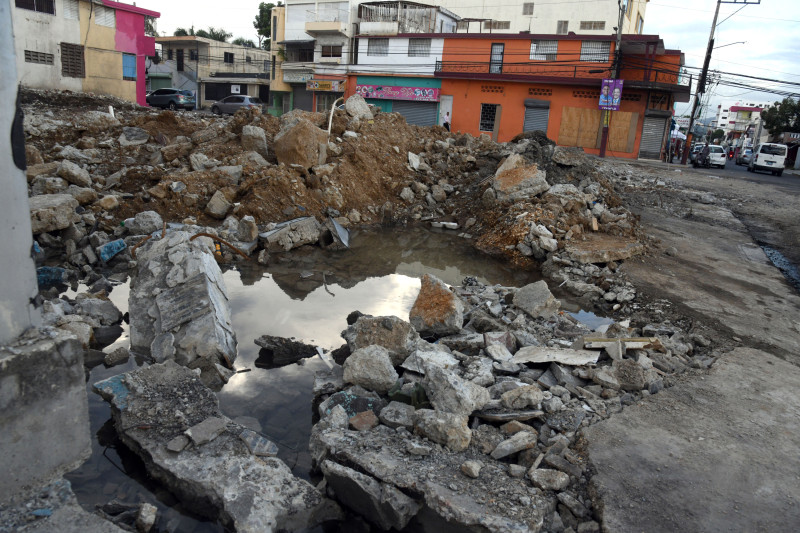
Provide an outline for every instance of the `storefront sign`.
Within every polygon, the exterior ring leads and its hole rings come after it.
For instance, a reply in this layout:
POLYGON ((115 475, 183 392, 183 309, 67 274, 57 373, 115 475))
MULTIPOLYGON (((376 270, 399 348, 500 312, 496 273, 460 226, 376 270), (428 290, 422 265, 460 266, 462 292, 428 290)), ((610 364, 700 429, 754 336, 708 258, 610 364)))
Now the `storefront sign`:
POLYGON ((319 91, 342 92, 344 91, 344 82, 337 80, 308 80, 306 83, 306 89, 310 91, 319 91))
POLYGON ((356 85, 356 93, 365 98, 396 100, 407 100, 435 102, 439 100, 440 88, 408 87, 377 85, 356 85))
POLYGON ((619 110, 623 85, 623 80, 619 79, 603 79, 601 88, 601 92, 598 105, 600 110, 611 110, 615 111, 619 110))
POLYGON ((239 85, 231 85, 231 86, 230 90, 231 94, 240 94, 241 90, 241 86, 239 85))
POLYGON ((304 83, 311 79, 312 75, 312 71, 288 71, 284 70, 283 75, 283 81, 286 83, 304 83))

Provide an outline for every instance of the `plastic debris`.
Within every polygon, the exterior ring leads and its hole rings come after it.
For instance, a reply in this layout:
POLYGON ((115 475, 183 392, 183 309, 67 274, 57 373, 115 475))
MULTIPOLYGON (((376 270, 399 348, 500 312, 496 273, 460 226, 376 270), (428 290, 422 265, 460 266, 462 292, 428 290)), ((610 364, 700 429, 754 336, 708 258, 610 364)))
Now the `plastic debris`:
POLYGON ((127 247, 123 239, 119 239, 114 241, 107 243, 99 248, 99 254, 102 261, 106 262, 123 250, 127 247))
POLYGON ((65 269, 60 267, 49 267, 45 266, 37 268, 37 279, 39 287, 47 287, 63 283, 64 281, 65 269))

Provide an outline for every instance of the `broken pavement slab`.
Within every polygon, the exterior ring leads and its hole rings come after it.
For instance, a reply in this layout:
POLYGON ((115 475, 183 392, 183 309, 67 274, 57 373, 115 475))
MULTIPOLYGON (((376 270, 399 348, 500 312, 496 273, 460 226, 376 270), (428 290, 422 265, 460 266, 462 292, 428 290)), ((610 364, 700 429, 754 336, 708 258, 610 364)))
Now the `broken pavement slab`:
POLYGON ((575 240, 567 242, 564 250, 574 261, 585 264, 607 263, 631 258, 644 252, 644 245, 634 239, 598 233, 586 233, 583 240, 575 240))
POLYGON ((517 364, 528 363, 548 363, 553 362, 575 366, 579 366, 597 363, 600 353, 599 351, 566 349, 554 347, 525 346, 519 349, 513 356, 512 361, 517 364))
POLYGON ((305 531, 324 521, 340 518, 341 512, 338 506, 305 481, 295 477, 284 462, 268 455, 277 450, 252 435, 248 429, 228 419, 220 412, 215 394, 202 384, 196 373, 171 361, 167 361, 110 378, 95 384, 94 389, 110 403, 115 424, 122 442, 141 457, 150 475, 159 480, 189 508, 202 515, 217 518, 227 527, 238 532, 259 532, 283 530, 305 531), (203 439, 193 434, 194 443, 176 453, 167 449, 168 444, 189 428, 194 432, 198 425, 213 426, 203 439))

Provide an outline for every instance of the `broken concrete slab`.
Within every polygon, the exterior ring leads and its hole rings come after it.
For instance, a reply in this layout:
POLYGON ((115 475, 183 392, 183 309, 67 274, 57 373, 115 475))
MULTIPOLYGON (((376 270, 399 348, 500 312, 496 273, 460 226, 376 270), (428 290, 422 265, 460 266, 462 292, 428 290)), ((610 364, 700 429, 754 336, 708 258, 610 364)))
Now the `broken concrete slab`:
POLYGON ((395 316, 380 317, 360 316, 356 322, 347 328, 342 334, 352 352, 356 350, 373 344, 382 346, 388 350, 393 365, 400 365, 415 350, 420 339, 419 335, 409 323, 395 316))
POLYGON ((599 357, 600 353, 596 351, 586 350, 577 350, 554 347, 525 346, 519 349, 514 355, 512 361, 519 364, 526 363, 545 363, 554 362, 574 366, 579 366, 596 363, 599 357))
POLYGON ((187 232, 176 231, 161 239, 150 239, 137 252, 137 275, 132 280, 129 300, 131 348, 146 354, 152 353, 154 342, 158 341, 158 352, 173 358, 182 365, 201 369, 203 377, 210 384, 216 382, 218 375, 214 365, 218 363, 231 367, 236 355, 236 338, 232 328, 227 292, 220 269, 210 252, 210 240, 204 237, 192 240, 187 232))
POLYGON ((459 366, 459 360, 448 352, 440 351, 415 350, 399 367, 421 374, 425 375, 425 365, 430 364, 439 366, 446 369, 453 369, 459 366))
POLYGON ((496 194, 497 199, 501 201, 518 201, 536 196, 548 190, 550 186, 546 179, 546 172, 535 164, 526 166, 524 159, 517 154, 512 154, 498 169, 495 175, 492 187, 496 194))
POLYGON ((325 164, 327 157, 327 132, 321 129, 305 118, 292 118, 282 126, 281 130, 274 136, 273 150, 278 161, 286 165, 296 164, 305 169, 309 169, 315 166, 325 164))
POLYGON ((460 299, 452 292, 446 284, 434 276, 426 274, 422 277, 420 291, 409 314, 409 321, 420 334, 428 334, 440 336, 445 336, 459 333, 462 327, 464 306, 460 299))
POLYGON ((439 411, 458 414, 469 415, 473 412, 482 408, 490 399, 488 390, 472 382, 462 379, 455 371, 447 370, 434 364, 428 364, 425 369, 425 375, 423 382, 427 395, 432 405, 439 411))
POLYGON ((170 361, 109 378, 93 386, 112 406, 113 418, 121 440, 143 459, 150 475, 159 480, 189 508, 201 515, 219 519, 226 527, 238 532, 254 532, 283 530, 302 531, 315 526, 323 521, 340 517, 338 506, 326 498, 307 482, 293 476, 287 466, 277 458, 254 455, 240 437, 245 428, 228 419, 219 410, 217 399, 212 391, 205 387, 194 372, 170 361), (215 439, 190 445, 177 453, 167 450, 167 444, 188 428, 212 417, 221 420, 214 427, 225 426, 215 439))
POLYGON ((566 243, 564 251, 572 260, 582 264, 594 264, 625 260, 640 254, 644 252, 644 246, 639 242, 630 238, 620 237, 602 233, 584 234, 584 240, 573 240, 566 243))
POLYGON ((319 242, 321 226, 315 217, 302 217, 280 223, 273 229, 259 234, 259 239, 267 251, 274 252, 288 251, 294 248, 307 244, 313 244, 319 242))
POLYGON ((538 281, 520 288, 514 293, 513 301, 515 306, 522 310, 533 318, 543 317, 548 318, 557 312, 560 307, 560 301, 555 298, 550 291, 545 281, 538 281))
POLYGON ((388 351, 381 346, 373 345, 356 350, 344 361, 343 366, 344 371, 343 378, 345 382, 354 384, 384 394, 393 386, 399 377, 392 364, 388 351))
POLYGON ((242 127, 241 140, 242 148, 246 151, 252 151, 257 153, 263 157, 268 157, 268 149, 265 131, 259 127, 251 125, 246 125, 242 127))
POLYGON ((68 194, 50 194, 30 197, 29 202, 31 217, 31 221, 32 233, 36 235, 45 232, 50 232, 67 228, 72 224, 77 223, 81 220, 80 216, 75 211, 79 206, 79 202, 72 196, 68 194))

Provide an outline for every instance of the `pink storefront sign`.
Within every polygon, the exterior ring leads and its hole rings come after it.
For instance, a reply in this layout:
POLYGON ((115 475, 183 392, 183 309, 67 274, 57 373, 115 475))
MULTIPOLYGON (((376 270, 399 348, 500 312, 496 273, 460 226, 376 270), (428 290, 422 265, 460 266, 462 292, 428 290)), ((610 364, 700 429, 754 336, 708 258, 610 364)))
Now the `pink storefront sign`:
POLYGON ((440 89, 436 88, 388 86, 384 85, 356 85, 356 94, 366 98, 397 100, 402 100, 425 101, 434 102, 439 100, 440 89))

